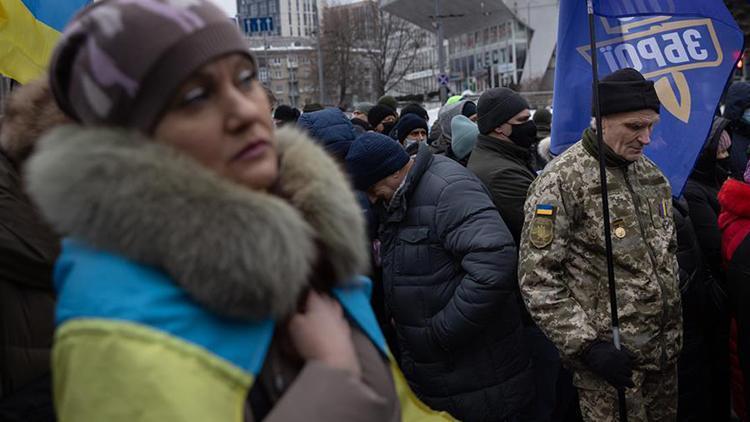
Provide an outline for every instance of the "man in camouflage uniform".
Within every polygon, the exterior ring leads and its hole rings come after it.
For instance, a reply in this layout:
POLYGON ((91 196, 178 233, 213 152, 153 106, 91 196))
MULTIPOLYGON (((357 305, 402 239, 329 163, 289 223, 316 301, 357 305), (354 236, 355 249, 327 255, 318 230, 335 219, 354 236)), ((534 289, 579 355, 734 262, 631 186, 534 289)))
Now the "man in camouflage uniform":
POLYGON ((629 421, 670 421, 676 418, 677 394, 676 363, 681 346, 681 313, 677 280, 676 237, 672 216, 670 185, 656 165, 643 154, 643 148, 649 144, 652 128, 658 121, 660 104, 652 83, 634 69, 622 69, 603 79, 600 87, 616 285, 623 349, 618 351, 612 344, 610 309, 596 134, 595 129, 586 129, 582 139, 553 161, 532 185, 525 206, 525 222, 521 237, 519 281, 524 301, 537 324, 556 345, 574 372, 574 383, 579 391, 581 409, 586 421, 619 421, 616 388, 626 388, 629 421))

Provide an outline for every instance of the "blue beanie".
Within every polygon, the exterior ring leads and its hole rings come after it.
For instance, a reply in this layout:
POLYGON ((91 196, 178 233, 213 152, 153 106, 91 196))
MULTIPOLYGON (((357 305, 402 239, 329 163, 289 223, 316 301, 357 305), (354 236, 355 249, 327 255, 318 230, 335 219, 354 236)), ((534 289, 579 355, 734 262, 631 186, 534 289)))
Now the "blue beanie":
POLYGON ((426 121, 421 117, 415 114, 409 114, 402 116, 397 125, 398 141, 403 142, 414 129, 422 128, 426 131, 429 131, 428 126, 426 121))
POLYGON ((471 153, 476 143, 479 132, 478 125, 463 115, 456 115, 451 121, 452 136, 451 149, 458 160, 462 160, 471 153))
POLYGON ((388 136, 372 132, 368 132, 358 136, 351 146, 346 157, 346 165, 356 190, 366 191, 376 183, 403 168, 411 160, 409 156, 400 144, 388 136))

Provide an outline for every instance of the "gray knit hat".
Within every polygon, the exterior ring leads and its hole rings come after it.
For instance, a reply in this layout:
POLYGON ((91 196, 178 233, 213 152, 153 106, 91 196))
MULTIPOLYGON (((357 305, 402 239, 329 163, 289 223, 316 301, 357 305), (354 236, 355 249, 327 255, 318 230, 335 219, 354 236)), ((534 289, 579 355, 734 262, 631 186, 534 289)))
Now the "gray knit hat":
POLYGON ((523 110, 529 108, 527 101, 516 92, 508 88, 504 88, 491 89, 482 94, 478 101, 477 110, 477 122, 479 130, 481 134, 488 134, 494 129, 506 122, 523 110))
POLYGON ((146 133, 152 131, 177 89, 196 69, 223 55, 230 53, 240 53, 252 58, 241 34, 226 15, 209 0, 104 0, 88 7, 78 14, 65 30, 53 54, 50 72, 50 84, 59 107, 71 117, 85 124, 101 124, 134 128, 146 133))

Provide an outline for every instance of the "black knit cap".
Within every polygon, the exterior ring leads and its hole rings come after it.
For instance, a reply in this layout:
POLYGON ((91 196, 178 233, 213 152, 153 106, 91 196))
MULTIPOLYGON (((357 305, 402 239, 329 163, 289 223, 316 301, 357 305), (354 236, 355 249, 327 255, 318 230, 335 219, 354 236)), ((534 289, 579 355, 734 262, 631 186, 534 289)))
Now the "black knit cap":
POLYGON ((527 101, 516 92, 508 88, 504 88, 491 89, 482 94, 478 101, 477 110, 477 122, 479 130, 481 134, 487 134, 499 126, 506 122, 525 109, 529 108, 527 101))
POLYGON ((421 128, 428 132, 428 126, 426 121, 418 115, 414 114, 407 114, 400 119, 396 128, 397 128, 398 140, 403 143, 410 133, 415 130, 421 128))
MULTIPOLYGON (((653 81, 646 80, 641 73, 632 68, 626 68, 616 71, 600 80, 599 87, 599 98, 601 114, 603 116, 620 113, 649 109, 653 110, 658 114, 660 111, 660 101, 655 90, 653 81)), ((595 115, 594 105, 592 100, 592 115, 595 115)))
POLYGON ((279 120, 286 123, 296 123, 298 120, 301 114, 299 110, 288 105, 281 105, 276 108, 273 117, 274 119, 279 120))
POLYGON ((398 119, 398 113, 392 108, 386 105, 382 104, 378 104, 373 107, 368 114, 368 120, 369 124, 373 127, 377 127, 387 116, 392 115, 398 119))
POLYGON ((411 114, 416 114, 424 120, 429 122, 429 116, 427 110, 423 108, 420 104, 414 103, 410 103, 401 109, 400 114, 401 119, 406 115, 411 114))

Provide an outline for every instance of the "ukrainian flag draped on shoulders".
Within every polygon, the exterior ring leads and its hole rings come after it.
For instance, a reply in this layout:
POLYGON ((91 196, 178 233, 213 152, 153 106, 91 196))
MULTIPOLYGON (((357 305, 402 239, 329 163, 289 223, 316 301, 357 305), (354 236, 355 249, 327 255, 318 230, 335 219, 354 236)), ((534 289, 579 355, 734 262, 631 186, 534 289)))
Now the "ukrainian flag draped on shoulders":
MULTIPOLYGON (((596 51, 600 78, 622 68, 634 68, 653 81, 662 105, 660 123, 656 126, 646 153, 660 168, 668 178, 675 196, 679 195, 707 138, 718 103, 743 49, 744 36, 722 0, 593 0, 596 32, 596 51)), ((591 120, 592 74, 587 4, 586 0, 561 0, 559 19, 552 139, 552 153, 559 154, 579 139, 591 120)))
MULTIPOLYGON (((248 392, 261 373, 277 323, 271 319, 252 321, 227 319, 204 309, 195 302, 163 272, 104 251, 93 249, 81 242, 69 239, 63 242, 63 250, 55 270, 55 282, 58 293, 55 344, 52 361, 56 409, 58 420, 79 422, 108 421, 155 421, 164 422, 243 421, 248 392)), ((454 421, 447 413, 434 411, 421 402, 412 391, 390 352, 370 305, 370 280, 364 277, 358 277, 346 287, 336 288, 333 293, 348 317, 366 335, 389 364, 401 410, 401 420, 407 422, 454 421)))
POLYGON ((64 27, 77 11, 92 1, 90 0, 0 0, 0 73, 22 83, 26 83, 37 78, 45 71, 52 51, 64 27))

